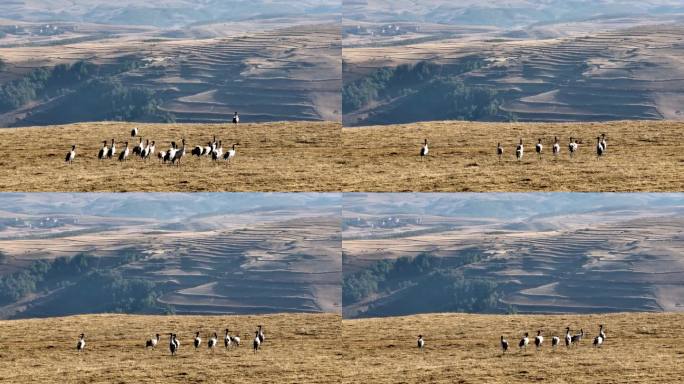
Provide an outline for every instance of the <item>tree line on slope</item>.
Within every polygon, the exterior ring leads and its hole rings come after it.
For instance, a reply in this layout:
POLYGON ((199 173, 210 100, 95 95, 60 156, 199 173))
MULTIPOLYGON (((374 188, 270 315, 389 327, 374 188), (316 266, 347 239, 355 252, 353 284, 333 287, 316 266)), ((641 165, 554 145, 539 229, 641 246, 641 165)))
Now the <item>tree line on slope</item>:
POLYGON ((80 61, 72 64, 60 64, 50 68, 36 68, 17 79, 8 82, 0 86, 0 113, 5 113, 25 106, 32 102, 51 100, 58 97, 64 98, 55 107, 38 113, 50 113, 56 123, 65 123, 87 119, 98 120, 134 120, 173 121, 173 115, 160 110, 160 101, 152 90, 140 87, 127 86, 119 79, 119 75, 137 68, 143 64, 138 60, 129 58, 110 65, 98 65, 84 61, 80 61), (69 108, 59 108, 60 104, 73 106, 69 108))
POLYGON ((422 61, 414 65, 404 64, 394 67, 384 67, 376 70, 368 75, 344 85, 342 91, 344 113, 353 113, 371 106, 368 123, 399 123, 407 121, 446 119, 471 120, 511 120, 515 117, 500 111, 502 100, 497 90, 487 86, 468 84, 459 76, 483 67, 488 63, 478 55, 462 58, 458 63, 441 65, 422 61), (400 98, 396 105, 391 105, 385 110, 374 110, 372 106, 381 104, 400 98))
POLYGON ((458 312, 490 312, 497 307, 501 295, 495 281, 471 277, 465 278, 458 269, 463 266, 481 261, 486 257, 480 250, 473 249, 461 251, 458 258, 450 258, 448 263, 442 258, 423 253, 413 258, 409 257, 378 261, 363 270, 345 276, 343 280, 343 302, 345 306, 361 302, 376 295, 381 296, 402 290, 398 302, 391 299, 378 302, 371 301, 368 309, 359 316, 383 316, 427 312, 453 311, 458 312))
POLYGON ((119 272, 115 268, 143 259, 143 255, 134 249, 123 250, 115 257, 98 257, 82 254, 71 257, 61 257, 51 260, 36 260, 27 267, 4 276, 0 277, 0 305, 4 306, 21 300, 32 294, 39 294, 59 290, 63 291, 54 307, 59 307, 60 314, 79 313, 86 307, 91 312, 137 313, 154 311, 156 312, 168 310, 168 308, 160 308, 156 300, 163 292, 164 287, 152 281, 128 277, 119 272))

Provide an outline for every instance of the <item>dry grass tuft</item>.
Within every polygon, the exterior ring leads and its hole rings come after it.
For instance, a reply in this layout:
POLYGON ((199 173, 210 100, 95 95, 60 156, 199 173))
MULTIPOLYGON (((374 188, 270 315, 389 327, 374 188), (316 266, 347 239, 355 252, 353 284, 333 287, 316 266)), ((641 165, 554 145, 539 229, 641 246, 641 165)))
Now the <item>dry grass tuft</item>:
POLYGON ((231 125, 184 124, 81 123, 73 125, 8 129, 0 130, 0 141, 6 150, 0 162, 0 191, 43 192, 120 192, 141 191, 145 192, 202 191, 338 191, 340 124, 324 122, 281 122, 277 123, 231 125), (116 139, 118 152, 123 148, 123 142, 128 141, 131 152, 139 138, 130 138, 130 129, 135 126, 139 127, 142 139, 156 140, 156 150, 167 150, 172 139, 180 145, 183 136, 187 141, 186 155, 180 167, 161 165, 156 157, 145 162, 134 156, 124 164, 115 160, 99 161, 96 156, 104 140, 116 139), (198 159, 189 153, 195 145, 205 146, 214 136, 223 141, 224 152, 234 143, 239 143, 237 155, 230 165, 222 161, 215 163, 208 157, 198 159), (72 144, 77 144, 77 157, 73 165, 65 164, 64 157, 72 144))
POLYGON ((338 383, 342 367, 339 348, 341 328, 340 316, 332 314, 310 315, 283 314, 258 316, 153 316, 93 315, 59 318, 10 321, 0 321, 0 360, 0 382, 16 383, 25 382, 48 383, 176 383, 199 382, 216 383, 231 382, 292 383, 310 382, 323 383, 338 383), (241 347, 226 351, 223 346, 223 330, 227 327, 240 333, 242 343, 241 347), (266 340, 261 351, 254 355, 252 351, 253 330, 261 323, 264 327, 266 340), (168 334, 176 331, 181 341, 180 353, 175 357, 171 357, 168 348, 168 334), (216 331, 219 336, 219 346, 212 353, 206 348, 207 334, 216 331), (145 340, 160 332, 162 338, 156 350, 144 350, 145 340), (86 334, 86 351, 80 355, 75 349, 77 338, 82 331, 86 334), (203 342, 202 349, 195 351, 192 344, 195 331, 200 331, 203 342), (296 331, 301 327, 316 330, 315 334, 301 334, 296 331))
POLYGON ((579 191, 583 192, 628 191, 684 191, 684 179, 681 175, 684 164, 684 122, 623 121, 607 123, 514 123, 432 122, 404 125, 355 128, 344 128, 342 133, 343 149, 343 172, 341 180, 342 191, 397 192, 405 191, 426 192, 436 191, 461 192, 579 191), (608 147, 607 155, 598 162, 595 153, 596 137, 603 132, 607 135, 608 147), (583 140, 575 159, 569 160, 567 146, 570 136, 583 140), (521 164, 515 160, 515 148, 520 138, 524 139, 525 155, 521 164), (418 155, 420 146, 425 138, 429 139, 430 155, 422 162, 418 155), (554 161, 551 151, 554 136, 558 136, 561 147, 561 157, 554 161), (544 154, 542 161, 538 161, 534 147, 538 138, 543 138, 544 154), (503 159, 500 164, 495 153, 499 141, 505 149, 503 159))
POLYGON ((344 382, 403 383, 526 383, 538 381, 560 383, 676 383, 684 373, 684 334, 681 330, 684 314, 631 313, 602 315, 484 315, 438 314, 355 320, 343 320, 344 382), (551 336, 557 335, 563 339, 565 326, 577 331, 582 327, 586 334, 580 345, 570 350, 562 346, 555 351, 551 351, 551 336), (602 348, 594 349, 591 344, 601 322, 607 327, 607 338, 602 348), (529 332, 531 345, 526 353, 520 352, 517 345, 524 332, 529 332), (533 342, 537 329, 543 330, 545 338, 542 350, 536 353, 533 342), (502 334, 511 344, 508 354, 502 355, 499 341, 502 334), (417 335, 422 333, 426 341, 425 350, 421 352, 416 346, 417 335), (644 329, 658 329, 657 333, 642 333, 644 329))

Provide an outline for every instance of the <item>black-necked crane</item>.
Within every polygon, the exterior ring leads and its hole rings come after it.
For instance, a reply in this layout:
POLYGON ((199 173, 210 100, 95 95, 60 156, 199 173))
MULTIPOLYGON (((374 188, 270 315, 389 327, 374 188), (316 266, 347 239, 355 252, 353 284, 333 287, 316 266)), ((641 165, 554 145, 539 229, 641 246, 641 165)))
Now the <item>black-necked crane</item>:
POLYGON ((197 145, 191 151, 191 155, 194 156, 201 157, 204 151, 204 147, 197 145))
POLYGON ((213 350, 216 346, 218 342, 217 332, 214 332, 213 336, 208 339, 208 348, 211 350, 213 350))
POLYGON ((569 327, 566 327, 565 342, 566 347, 570 347, 572 343, 572 341, 571 332, 569 327))
POLYGON ((539 350, 543 344, 544 338, 542 335, 542 331, 540 330, 539 329, 537 335, 535 338, 534 342, 537 350, 539 350))
POLYGON ((163 163, 165 163, 168 161, 169 161, 175 157, 175 154, 177 150, 175 141, 173 141, 171 142, 171 146, 165 153, 164 151, 163 163))
POLYGON ((171 333, 169 335, 169 349, 173 357, 176 354, 179 348, 179 343, 177 342, 176 335, 171 333))
POLYGON ((167 161, 170 161, 175 158, 176 153, 178 152, 178 148, 176 142, 172 140, 171 147, 168 151, 167 149, 167 161))
POLYGON ((185 154, 186 150, 186 143, 184 137, 182 140, 182 145, 181 149, 177 150, 174 155, 172 159, 172 164, 175 164, 179 166, 182 158, 185 154))
POLYGON ((499 162, 500 161, 504 151, 503 152, 503 148, 499 142, 497 145, 497 149, 496 151, 499 162))
POLYGON ((213 140, 210 144, 211 149, 209 154, 214 154, 212 153, 216 150, 217 146, 216 136, 214 134, 213 140))
POLYGON ((600 143, 603 148, 603 149, 604 154, 607 150, 607 142, 605 138, 605 133, 602 133, 600 143))
POLYGON ((597 143, 596 147, 597 159, 601 159, 599 158, 604 154, 604 150, 603 146, 600 141, 600 137, 597 137, 597 143))
POLYGON ((578 145, 576 141, 573 137, 570 137, 570 141, 568 145, 569 154, 571 158, 573 157, 578 148, 578 145))
POLYGON ((506 353, 509 347, 509 342, 505 339, 503 335, 502 335, 500 339, 500 343, 503 353, 506 353))
POLYGON ((147 140, 146 138, 145 145, 142 149, 139 155, 142 159, 146 159, 149 155, 150 146, 150 142, 148 138, 147 140))
POLYGON ((160 335, 158 334, 156 334, 154 338, 148 339, 146 342, 146 348, 152 348, 152 349, 156 348, 157 345, 160 339, 160 335))
POLYGON ((541 160, 542 156, 543 149, 542 138, 538 139, 538 143, 535 146, 535 150, 538 155, 539 160, 541 160))
POLYGON ((265 336, 262 327, 262 325, 258 325, 258 331, 257 329, 259 339, 262 344, 265 340, 265 336))
POLYGON ((196 335, 194 339, 194 345, 195 349, 198 349, 200 347, 201 343, 200 332, 196 332, 196 335))
POLYGON ((523 141, 524 140, 520 139, 519 143, 516 148, 516 157, 518 161, 521 161, 523 157, 524 153, 524 148, 523 141))
POLYGON ((594 339, 593 342, 593 346, 596 347, 600 347, 603 343, 604 339, 601 335, 597 335, 594 339))
POLYGON ((238 124, 240 119, 238 113, 239 112, 234 112, 234 114, 232 120, 233 124, 238 124))
POLYGON ((229 330, 227 327, 225 330, 224 343, 224 345, 226 349, 230 348, 232 344, 232 339, 230 335, 229 334, 229 330))
POLYGON ((119 155, 119 161, 125 161, 128 159, 129 153, 129 146, 128 142, 125 142, 125 146, 123 150, 119 155))
POLYGON ((75 158, 76 154, 76 145, 72 145, 71 150, 66 154, 65 161, 66 162, 71 164, 75 158))
POLYGON ((560 342, 560 338, 557 336, 553 336, 552 339, 552 349, 554 349, 555 350, 557 346, 558 346, 560 342))
POLYGON ((212 153, 212 159, 214 160, 218 160, 222 158, 223 152, 222 142, 223 141, 219 140, 218 144, 212 153))
POLYGON ((139 131, 137 127, 134 127, 131 131, 131 137, 136 137, 138 135, 139 131))
POLYGON ((558 156, 560 153, 560 145, 557 137, 554 137, 554 143, 552 147, 552 150, 554 158, 558 156))
POLYGON ((202 155, 205 156, 209 156, 213 150, 213 147, 211 142, 208 142, 206 146, 202 148, 202 155))
POLYGON ((261 343, 261 341, 259 335, 259 331, 255 331, 255 337, 253 341, 253 348, 255 354, 260 347, 261 343))
POLYGON ((425 342, 422 335, 419 335, 417 341, 417 347, 422 350, 424 348, 425 342))
POLYGON ((147 153, 146 158, 152 155, 154 155, 155 149, 155 143, 157 143, 153 140, 149 146, 148 149, 147 153))
POLYGON ((606 335, 604 331, 604 326, 605 325, 601 324, 600 323, 599 334, 604 340, 606 339, 606 335))
POLYGON ((160 163, 164 163, 167 156, 167 153, 164 151, 159 151, 157 155, 159 160, 160 160, 160 163))
POLYGON ((584 335, 583 329, 580 329, 580 333, 578 334, 573 335, 571 339, 572 344, 576 344, 580 343, 584 335))
POLYGON ((105 140, 104 139, 102 148, 99 150, 98 155, 98 159, 101 160, 105 159, 107 156, 108 152, 107 141, 105 140))
POLYGON ((114 139, 111 140, 111 145, 109 149, 107 154, 107 158, 113 158, 116 154, 116 148, 114 139))
POLYGON ((223 157, 226 161, 230 162, 230 160, 234 158, 236 154, 236 146, 239 146, 239 144, 235 143, 237 144, 233 144, 231 149, 226 152, 223 157))
POLYGON ((231 339, 233 343, 234 343, 236 347, 238 347, 240 346, 240 342, 241 340, 239 336, 238 337, 239 333, 240 332, 236 332, 235 336, 231 336, 231 339))
POLYGON ((422 159, 422 158, 427 156, 429 152, 428 144, 428 140, 426 139, 425 138, 424 143, 421 147, 420 152, 421 161, 422 159))
POLYGON ((135 146, 132 151, 133 155, 137 155, 141 157, 144 146, 143 148, 143 138, 141 137, 140 136, 138 145, 135 146))
POLYGON ((77 344, 76 348, 78 352, 82 352, 85 348, 86 344, 85 339, 84 333, 80 334, 79 339, 77 342, 77 344))
POLYGON ((528 347, 529 341, 529 336, 528 332, 526 332, 519 342, 519 348, 522 349, 526 350, 527 345, 528 347))

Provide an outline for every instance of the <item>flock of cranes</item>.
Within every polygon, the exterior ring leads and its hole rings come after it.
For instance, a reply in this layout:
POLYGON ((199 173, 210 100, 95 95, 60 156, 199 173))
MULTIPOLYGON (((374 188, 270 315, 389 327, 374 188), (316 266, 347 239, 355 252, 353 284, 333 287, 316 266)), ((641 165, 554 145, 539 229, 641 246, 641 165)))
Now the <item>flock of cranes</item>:
MULTIPOLYGON (((181 139, 182 146, 179 148, 176 142, 172 141, 170 147, 166 151, 161 150, 156 153, 156 141, 147 139, 143 142, 139 128, 135 127, 131 129, 130 135, 133 138, 139 137, 139 143, 131 150, 128 141, 123 142, 123 149, 118 153, 115 139, 111 138, 111 143, 108 147, 108 141, 104 140, 97 156, 99 160, 113 159, 117 159, 122 162, 127 161, 131 155, 137 156, 144 160, 156 155, 159 160, 162 164, 168 164, 180 166, 181 161, 186 154, 186 142, 184 138, 181 139)), ((215 135, 213 140, 208 142, 206 146, 196 146, 191 152, 191 154, 198 157, 207 156, 212 158, 212 160, 224 160, 228 163, 235 157, 238 143, 233 144, 231 148, 224 152, 223 145, 221 140, 217 141, 215 135)), ((76 145, 72 145, 71 150, 66 153, 65 162, 71 164, 76 159, 76 145)), ((238 124, 240 119, 238 113, 235 112, 232 120, 233 124, 238 124)))
MULTIPOLYGON (((598 160, 606 153, 607 147, 607 142, 604 134, 597 137, 596 154, 598 160)), ((570 137, 568 145, 569 158, 573 158, 579 149, 579 143, 575 138, 570 137)), ((555 159, 561 154, 561 147, 557 137, 554 137, 554 141, 552 145, 552 154, 555 159)), ((522 161, 524 154, 524 147, 523 140, 521 139, 516 147, 515 154, 517 160, 522 161)), ((544 152, 544 146, 540 137, 534 148, 539 160, 542 160, 542 156, 544 152)), ((500 162, 504 152, 500 142, 498 143, 496 151, 499 160, 500 162)))
MULTIPOLYGON (((597 137, 596 153, 598 160, 607 152, 607 141, 606 141, 605 133, 597 137)), ((568 145, 569 158, 573 158, 578 151, 580 142, 577 141, 574 137, 570 137, 568 145)), ((516 147, 515 154, 517 160, 522 161, 525 151, 523 141, 523 139, 520 139, 519 143, 516 147)), ((558 137, 554 137, 554 141, 552 145, 552 154, 555 159, 561 154, 561 146, 559 142, 558 137)), ((542 156, 544 152, 544 145, 540 137, 534 148, 539 160, 542 160, 542 156)), ((419 153, 421 160, 429 154, 428 139, 425 139, 420 149, 419 153)), ((500 162, 504 154, 504 148, 499 141, 496 148, 496 154, 500 162)))
MULTIPOLYGON (((579 333, 572 335, 569 327, 566 327, 566 332, 564 338, 564 343, 567 349, 568 348, 579 345, 585 334, 582 328, 579 333)), ((606 338, 605 330, 603 324, 600 324, 598 334, 593 340, 593 347, 601 347, 606 338)), ((538 330, 533 342, 537 351, 541 350, 544 343, 543 330, 538 330)), ((517 344, 521 352, 526 350, 530 342, 529 334, 527 331, 517 344)), ((500 338, 500 347, 505 354, 510 348, 510 344, 503 335, 500 338)), ((555 350, 560 344, 561 340, 559 336, 553 336, 551 340, 552 349, 555 350)), ((425 341, 422 335, 418 335, 417 344, 418 349, 423 350, 425 346, 425 341)))
MULTIPOLYGON (((581 342, 585 335, 584 330, 580 328, 580 332, 572 335, 570 327, 566 327, 566 332, 563 340, 566 348, 570 348, 574 346, 578 346, 581 342)), ((600 324, 598 334, 593 340, 593 347, 599 347, 604 343, 606 336, 603 324, 600 324)), ((537 351, 541 350, 544 343, 543 330, 538 330, 533 342, 537 351)), ((527 331, 517 344, 521 352, 526 350, 530 342, 529 334, 527 331)), ((501 335, 500 343, 503 353, 507 352, 509 348, 509 342, 501 335)), ((554 351, 560 344, 561 340, 559 336, 554 335, 551 340, 551 346, 554 351)))
MULTIPOLYGON (((97 156, 99 160, 117 159, 122 162, 128 161, 131 156, 136 156, 143 160, 147 160, 151 157, 156 155, 160 163, 180 166, 182 160, 186 155, 186 139, 181 139, 181 144, 180 148, 175 141, 172 141, 168 149, 156 151, 156 141, 147 139, 143 144, 143 139, 141 136, 137 145, 130 150, 128 141, 123 142, 123 148, 118 153, 115 139, 111 139, 111 143, 108 147, 108 141, 104 140, 101 147, 98 152, 97 156)), ((236 155, 237 147, 241 144, 237 143, 233 144, 231 148, 224 152, 223 145, 221 140, 217 141, 215 135, 213 140, 208 142, 206 146, 196 146, 189 154, 199 157, 207 156, 212 158, 212 160, 224 160, 229 163, 236 155)), ((72 145, 71 149, 66 156, 65 161, 70 164, 76 159, 76 145, 72 145)), ((134 128, 131 134, 133 138, 138 135, 137 128, 134 128)))
MULTIPOLYGON (((225 350, 240 347, 241 343, 241 339, 238 334, 232 335, 227 327, 223 338, 225 350)), ((253 342, 253 352, 256 354, 260 349, 265 340, 265 336, 262 325, 258 325, 253 342)), ((178 355, 180 349, 181 343, 176 333, 169 333, 169 351, 172 356, 178 355)), ((158 333, 153 337, 145 341, 145 349, 156 349, 160 342, 162 336, 158 333)), ((218 345, 219 340, 216 332, 214 332, 207 337, 207 346, 209 350, 213 352, 218 345)), ((86 344, 85 336, 83 333, 79 335, 76 348, 78 352, 84 352, 86 344)), ((199 350, 203 345, 199 330, 193 340, 193 345, 195 350, 199 350)))
MULTIPOLYGON (((607 142, 604 134, 597 137, 597 142, 596 149, 597 159, 599 159, 606 153, 607 147, 607 142)), ((579 143, 575 138, 570 137, 568 148, 569 157, 573 158, 579 149, 579 143)), ((560 144, 557 137, 554 137, 554 141, 552 145, 552 154, 554 158, 560 157, 561 149, 560 144)), ((522 161, 524 154, 524 146, 523 141, 521 138, 519 143, 516 147, 515 154, 518 161, 522 161)), ((544 152, 544 146, 540 137, 534 148, 539 160, 542 160, 542 156, 544 152)), ((500 143, 498 143, 496 152, 500 162, 504 151, 500 143)))
MULTIPOLYGON (((597 142, 596 149, 597 159, 599 159, 606 153, 607 147, 607 142, 604 134, 597 137, 597 142)), ((573 158, 579 149, 579 143, 575 138, 570 137, 568 145, 569 158, 573 158)), ((554 141, 552 145, 552 154, 554 158, 560 157, 561 149, 560 144, 557 137, 554 137, 554 141)), ((524 154, 524 147, 523 140, 521 139, 516 147, 515 154, 518 161, 522 161, 524 154)), ((542 156, 544 152, 544 146, 540 137, 534 148, 539 160, 542 160, 542 156)), ((496 152, 500 162, 504 152, 504 150, 500 143, 498 143, 496 152)))

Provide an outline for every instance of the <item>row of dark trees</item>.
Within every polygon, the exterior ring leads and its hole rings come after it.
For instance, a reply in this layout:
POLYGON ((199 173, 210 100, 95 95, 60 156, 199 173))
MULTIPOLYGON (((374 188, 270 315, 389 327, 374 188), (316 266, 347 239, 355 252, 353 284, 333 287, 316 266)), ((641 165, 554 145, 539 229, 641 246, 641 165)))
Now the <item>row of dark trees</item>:
POLYGON ((345 276, 343 280, 343 305, 355 304, 377 294, 387 294, 398 290, 402 290, 400 303, 393 303, 391 299, 378 305, 371 305, 364 315, 381 316, 396 315, 420 312, 454 311, 459 312, 486 312, 498 309, 500 294, 496 281, 469 277, 465 279, 458 267, 482 261, 485 256, 479 251, 466 251, 457 258, 452 258, 447 262, 442 258, 435 257, 424 253, 413 258, 405 257, 378 261, 363 270, 345 276))
POLYGON ((401 97, 406 99, 398 106, 389 110, 385 116, 376 116, 375 120, 382 123, 402 122, 402 115, 409 115, 407 119, 419 120, 424 119, 440 119, 444 118, 466 120, 484 120, 501 118, 500 106, 502 101, 497 91, 491 87, 467 84, 458 76, 486 66, 486 60, 477 56, 470 56, 451 64, 440 65, 423 61, 413 65, 406 64, 395 67, 384 67, 376 70, 368 75, 344 85, 342 91, 344 113, 352 113, 373 104, 401 97))
MULTIPOLYGON (((8 82, 0 86, 0 113, 9 112, 35 101, 49 100, 59 96, 64 98, 60 104, 71 106, 63 109, 58 105, 52 109, 48 108, 40 113, 51 115, 46 119, 56 124, 87 120, 152 121, 173 122, 173 115, 160 109, 161 101, 153 91, 146 88, 126 85, 121 80, 119 75, 139 67, 143 63, 133 58, 125 58, 114 64, 98 65, 84 61, 80 61, 73 64, 62 64, 49 68, 36 68, 20 78, 8 82)), ((0 61, 0 71, 5 65, 0 61)))
MULTIPOLYGON (((82 254, 72 257, 61 257, 51 260, 36 260, 27 267, 15 272, 0 277, 0 305, 11 304, 32 294, 38 294, 61 289, 62 293, 56 301, 56 305, 62 313, 69 313, 71 307, 76 314, 83 308, 91 308, 103 312, 135 313, 160 311, 157 300, 165 288, 152 281, 129 277, 118 271, 117 267, 142 259, 142 254, 134 250, 125 250, 115 257, 98 257, 82 254)), ((0 264, 8 259, 4 254, 0 254, 0 264)), ((56 310, 48 308, 47 312, 56 310)))

